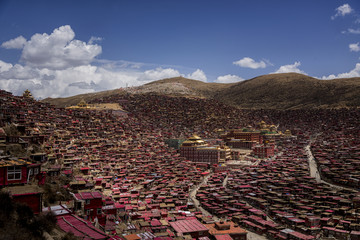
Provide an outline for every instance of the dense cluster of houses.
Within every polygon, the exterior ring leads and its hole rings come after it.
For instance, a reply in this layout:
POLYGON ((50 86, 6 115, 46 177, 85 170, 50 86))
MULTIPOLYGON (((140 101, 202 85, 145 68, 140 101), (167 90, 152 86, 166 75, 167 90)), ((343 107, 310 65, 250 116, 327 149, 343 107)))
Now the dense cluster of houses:
MULTIPOLYGON (((16 97, 6 92, 2 92, 2 109, 6 109, 1 116, 4 128, 10 124, 14 124, 17 130, 24 128, 24 133, 17 131, 15 135, 6 134, 6 138, 13 138, 18 140, 4 142, 4 158, 2 162, 7 172, 3 172, 5 190, 10 192, 15 199, 16 188, 30 189, 29 174, 37 175, 45 173, 48 179, 54 181, 61 175, 69 176, 72 180, 67 187, 73 194, 73 199, 66 205, 46 207, 44 211, 54 211, 58 219, 58 225, 62 230, 73 232, 76 236, 103 239, 118 235, 129 239, 183 237, 194 235, 205 237, 210 237, 209 230, 200 223, 195 215, 196 209, 189 202, 189 188, 199 183, 203 177, 201 169, 197 169, 195 164, 180 157, 176 151, 170 149, 164 142, 164 138, 158 129, 151 128, 132 116, 119 116, 108 111, 101 111, 77 109, 59 109, 46 104, 39 103, 28 97, 16 97), (26 159, 13 159, 7 156, 6 148, 33 134, 27 128, 38 128, 36 136, 43 136, 44 153, 35 153, 26 159), (179 228, 182 224, 199 227, 189 231, 179 228), (102 227, 103 233, 92 227, 91 222, 102 227), (33 167, 33 162, 37 162, 37 167, 41 165, 41 170, 33 167)), ((41 198, 36 201, 29 198, 24 202, 35 202, 37 210, 42 205, 41 198)), ((41 197, 41 190, 36 192, 41 197)))
MULTIPOLYGON (((220 239, 246 239, 246 229, 272 239, 313 239, 325 236, 340 239, 360 239, 360 197, 358 193, 359 139, 359 109, 278 111, 274 110, 239 110, 212 100, 142 94, 138 95, 124 94, 93 100, 94 103, 118 103, 124 109, 123 114, 117 114, 110 110, 100 110, 76 108, 64 109, 33 100, 29 95, 18 97, 0 89, 0 186, 11 193, 14 200, 31 203, 34 212, 53 211, 58 219, 58 226, 65 232, 72 232, 80 238, 105 239, 220 239), (164 143, 169 139, 187 139, 204 145, 203 139, 216 139, 227 130, 232 130, 216 141, 227 143, 231 149, 236 147, 256 149, 254 156, 263 158, 258 165, 230 167, 212 166, 228 159, 228 151, 217 148, 213 161, 196 161, 195 156, 185 155, 164 143), (42 208, 42 189, 32 183, 45 184, 45 179, 55 181, 61 176, 66 176, 71 180, 65 187, 72 193, 69 201, 42 208), (334 188, 309 176, 309 162, 303 148, 310 143, 322 178, 336 184, 352 186, 352 190, 334 188), (196 208, 189 194, 200 185, 196 195, 202 208, 221 220, 217 221, 196 208), (29 156, 12 156, 14 146, 21 147, 29 156), (33 152, 37 145, 42 145, 41 152, 33 152), (209 178, 206 184, 202 185, 204 178, 209 178), (266 127, 262 119, 271 124, 266 127), (285 134, 279 134, 281 129, 285 134)), ((201 159, 212 155, 211 151, 206 152, 206 146, 203 147, 201 159)), ((182 141, 185 147, 190 142, 182 141)))
POLYGON ((214 175, 207 186, 202 186, 198 193, 198 197, 204 208, 215 215, 232 219, 247 229, 251 229, 261 234, 265 234, 271 239, 313 239, 320 237, 320 233, 324 236, 333 236, 337 239, 358 239, 360 235, 359 229, 360 217, 358 210, 359 204, 359 192, 355 190, 342 189, 338 190, 324 183, 319 183, 309 176, 308 160, 301 143, 297 142, 289 142, 282 145, 287 151, 271 161, 264 161, 255 167, 251 166, 230 172, 227 176, 227 184, 223 185, 225 174, 214 175), (290 233, 287 229, 291 229, 290 233))
POLYGON ((318 135, 311 147, 313 153, 317 162, 321 176, 328 181, 338 184, 351 187, 358 189, 360 188, 360 172, 359 174, 360 166, 360 138, 359 140, 360 132, 357 125, 344 127, 337 125, 331 127, 329 132, 318 135))

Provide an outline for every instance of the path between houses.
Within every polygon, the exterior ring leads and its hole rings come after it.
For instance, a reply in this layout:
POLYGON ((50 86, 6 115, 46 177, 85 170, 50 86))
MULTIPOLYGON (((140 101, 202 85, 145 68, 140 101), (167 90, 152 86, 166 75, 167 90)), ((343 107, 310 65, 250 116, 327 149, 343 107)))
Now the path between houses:
MULTIPOLYGON (((199 202, 196 198, 196 194, 198 190, 202 185, 206 184, 208 180, 213 174, 212 172, 211 174, 207 175, 201 183, 195 187, 194 188, 190 193, 190 197, 194 204, 197 209, 201 211, 204 216, 212 216, 215 221, 219 221, 220 219, 217 217, 212 215, 200 206, 199 202)), ((266 240, 267 238, 265 236, 259 235, 248 230, 247 231, 247 240, 266 240)), ((228 178, 228 174, 224 180, 223 185, 225 187, 226 187, 228 178)))
POLYGON ((316 180, 319 184, 320 182, 328 185, 336 189, 342 189, 353 190, 350 188, 348 188, 332 184, 321 179, 321 178, 317 164, 315 160, 311 151, 311 143, 305 147, 305 150, 308 158, 309 164, 310 176, 316 179, 316 180))
POLYGON ((194 204, 197 209, 201 211, 204 216, 212 216, 215 221, 216 221, 220 220, 215 216, 213 216, 208 212, 200 206, 199 202, 196 198, 196 195, 198 190, 202 185, 206 184, 208 180, 213 174, 212 173, 208 175, 207 175, 199 185, 195 186, 193 190, 190 193, 190 198, 194 204))

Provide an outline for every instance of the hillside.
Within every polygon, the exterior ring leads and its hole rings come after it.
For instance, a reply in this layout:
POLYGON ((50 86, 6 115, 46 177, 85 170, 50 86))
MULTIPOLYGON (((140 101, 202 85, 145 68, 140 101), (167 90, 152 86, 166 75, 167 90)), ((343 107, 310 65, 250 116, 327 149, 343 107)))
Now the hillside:
POLYGON ((88 102, 93 99, 105 97, 113 95, 123 94, 126 92, 122 89, 116 89, 114 90, 104 91, 93 93, 82 94, 64 98, 47 98, 42 100, 42 102, 46 102, 56 106, 59 107, 67 107, 76 105, 82 100, 86 100, 84 101, 88 102))
POLYGON ((215 96, 218 99, 229 104, 238 106, 242 108, 285 109, 312 108, 332 108, 356 106, 360 106, 360 78, 325 80, 316 79, 305 75, 294 73, 288 73, 286 74, 271 74, 258 77, 237 83, 230 88, 225 89, 215 96))
MULTIPOLYGON (((161 89, 161 86, 166 86, 168 90, 175 86, 178 88, 180 86, 188 91, 188 95, 202 97, 211 98, 222 91, 229 88, 235 84, 212 83, 208 83, 196 80, 189 79, 181 77, 174 77, 176 78, 171 78, 155 81, 144 85, 138 88, 143 89, 157 89, 157 90, 152 91, 162 93, 158 89, 161 89)), ((173 95, 177 91, 172 91, 173 95)), ((168 93, 171 94, 170 90, 168 93)), ((182 93, 178 91, 177 93, 182 93)))
POLYGON ((288 73, 284 74, 273 74, 265 75, 236 83, 227 84, 215 83, 207 83, 200 81, 179 77, 160 80, 156 81, 137 87, 85 94, 75 96, 67 98, 49 99, 42 100, 60 107, 75 105, 83 99, 86 101, 107 96, 129 93, 135 94, 148 93, 153 93, 177 96, 192 96, 208 98, 215 98, 225 103, 243 108, 260 109, 287 109, 310 108, 326 108, 355 107, 360 106, 360 78, 339 79, 329 80, 320 80, 305 75, 294 73, 288 73))
POLYGON ((210 83, 206 83, 201 81, 189 79, 181 77, 172 78, 164 79, 145 84, 141 86, 121 89, 118 89, 93 93, 82 94, 74 96, 63 98, 47 98, 41 101, 52 104, 58 107, 65 107, 72 106, 77 104, 83 99, 87 102, 93 99, 106 97, 114 95, 131 93, 129 94, 139 94, 154 93, 175 96, 191 96, 200 97, 211 98, 220 91, 224 89, 233 84, 210 83))

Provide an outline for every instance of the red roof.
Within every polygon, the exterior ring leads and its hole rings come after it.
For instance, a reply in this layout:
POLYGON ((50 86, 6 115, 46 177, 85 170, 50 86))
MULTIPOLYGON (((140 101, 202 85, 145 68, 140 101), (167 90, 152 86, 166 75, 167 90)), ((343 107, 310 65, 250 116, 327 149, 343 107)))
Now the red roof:
POLYGON ((215 235, 216 240, 233 240, 230 236, 229 234, 226 234, 222 235, 215 235))
POLYGON ((102 194, 98 192, 83 192, 75 194, 76 199, 81 200, 86 200, 98 198, 102 198, 102 194))
POLYGON ((294 232, 290 232, 289 234, 298 238, 298 239, 302 239, 306 240, 315 239, 315 237, 303 234, 299 232, 293 231, 294 232))
POLYGON ((107 235, 94 227, 93 227, 91 223, 80 218, 74 215, 66 215, 62 216, 58 216, 57 219, 57 224, 63 231, 68 232, 72 232, 75 236, 86 239, 90 238, 91 239, 96 239, 100 240, 109 238, 107 235))
POLYGON ((196 219, 191 219, 193 220, 181 220, 173 222, 170 222, 170 224, 175 231, 179 233, 188 233, 202 231, 208 231, 208 229, 196 219))

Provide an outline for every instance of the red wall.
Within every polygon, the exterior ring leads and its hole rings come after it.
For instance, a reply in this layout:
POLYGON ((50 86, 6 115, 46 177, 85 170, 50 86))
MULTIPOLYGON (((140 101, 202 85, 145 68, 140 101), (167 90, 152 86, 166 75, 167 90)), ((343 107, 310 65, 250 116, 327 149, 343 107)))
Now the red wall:
POLYGON ((85 202, 84 208, 85 214, 88 209, 92 209, 94 210, 90 212, 90 216, 93 218, 96 218, 94 217, 98 216, 97 211, 98 208, 102 209, 102 199, 100 198, 95 198, 97 199, 92 199, 90 200, 90 204, 86 204, 85 202))
POLYGON ((12 195, 13 200, 16 202, 18 202, 26 204, 32 209, 35 214, 39 214, 41 211, 42 202, 41 193, 31 193, 29 194, 24 194, 12 195))
POLYGON ((5 171, 6 173, 5 168, 0 168, 0 186, 5 186, 6 182, 5 183, 6 180, 5 173, 5 171))
POLYGON ((27 182, 27 168, 26 166, 22 166, 22 178, 19 180, 14 180, 8 181, 7 178, 7 167, 0 168, 0 186, 5 186, 13 184, 26 184, 27 182))

